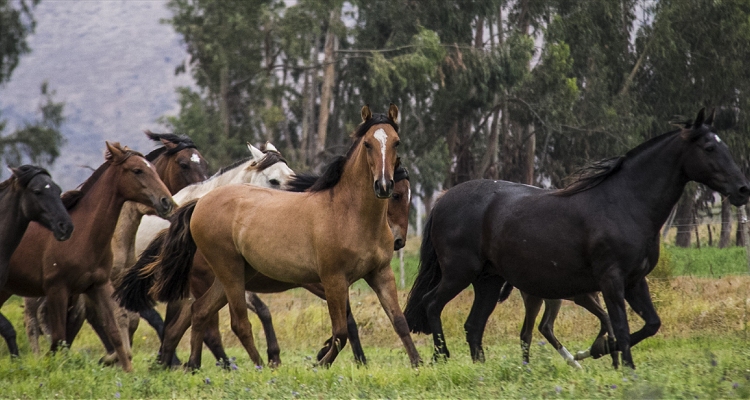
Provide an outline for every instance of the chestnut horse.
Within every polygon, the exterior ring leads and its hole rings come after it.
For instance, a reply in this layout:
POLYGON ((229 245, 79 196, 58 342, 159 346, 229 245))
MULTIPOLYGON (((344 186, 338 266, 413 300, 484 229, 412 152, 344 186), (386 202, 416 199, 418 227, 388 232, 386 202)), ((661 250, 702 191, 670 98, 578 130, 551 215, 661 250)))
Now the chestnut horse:
MULTIPOLYGON (((5 181, 0 183, 0 289, 4 288, 9 272, 9 263, 13 253, 21 241, 31 221, 35 221, 52 232, 55 239, 59 241, 64 241, 70 238, 74 228, 71 219, 60 198, 61 188, 53 182, 48 172, 40 167, 29 165, 24 165, 18 168, 11 168, 11 177, 5 181)), ((0 313, 0 333, 5 339, 8 345, 11 356, 18 356, 18 349, 15 339, 16 333, 9 321, 0 313)))
POLYGON ((66 331, 68 301, 74 295, 85 293, 95 304, 105 323, 107 336, 116 349, 123 368, 126 372, 132 370, 128 342, 120 336, 113 313, 114 303, 111 297, 113 290, 109 279, 112 261, 111 240, 122 207, 126 200, 136 201, 152 207, 162 216, 172 212, 173 202, 168 191, 152 166, 143 156, 116 143, 107 143, 106 160, 78 190, 65 193, 62 198, 76 227, 68 243, 62 244, 54 240, 49 232, 34 224, 30 225, 17 249, 11 258, 8 283, 0 293, 0 306, 13 294, 24 296, 48 296, 48 313, 52 340, 51 351, 56 351, 62 342, 72 339, 66 331))
MULTIPOLYGON (((207 163, 198 150, 192 140, 187 137, 168 133, 154 133, 148 130, 144 132, 148 138, 163 144, 145 156, 146 160, 152 162, 158 174, 172 195, 191 184, 205 180, 207 176, 207 163)), ((135 263, 135 253, 134 249, 135 235, 143 215, 155 213, 152 208, 129 201, 124 204, 118 220, 112 242, 113 260, 111 277, 114 282, 124 268, 135 263)), ((96 313, 94 304, 85 304, 84 298, 79 296, 71 301, 81 303, 73 305, 68 315, 69 332, 78 332, 83 322, 84 315, 104 344, 109 355, 115 351, 104 334, 103 323, 96 313)), ((44 320, 38 317, 46 314, 44 298, 25 297, 24 302, 24 320, 30 347, 35 354, 39 353, 38 338, 40 331, 49 331, 44 320)), ((116 315, 121 333, 127 335, 132 345, 132 335, 138 326, 139 316, 118 309, 116 315)), ((163 332, 163 323, 158 313, 144 311, 143 316, 154 328, 161 339, 163 332)))
MULTIPOLYGON (((394 235, 394 250, 399 250, 404 246, 408 229, 408 217, 411 197, 411 193, 407 170, 399 165, 394 172, 394 187, 392 195, 388 202, 388 222, 394 235)), ((190 324, 191 315, 188 301, 170 302, 170 311, 165 322, 165 334, 158 362, 168 365, 174 358, 176 347, 190 324)), ((247 291, 245 295, 247 307, 259 316, 266 336, 269 365, 277 365, 281 363, 279 346, 268 307, 262 301, 255 292, 247 291)), ((199 298, 208 291, 215 277, 199 250, 194 257, 190 281, 190 289, 194 298, 199 298)), ((219 363, 225 367, 230 365, 229 359, 224 350, 219 329, 218 312, 210 320, 205 334, 204 341, 219 363)), ((359 340, 358 329, 347 302, 347 328, 355 359, 359 363, 366 364, 366 359, 359 340)), ((138 262, 130 272, 132 279, 136 279, 144 266, 153 261, 163 242, 164 236, 160 235, 151 243, 138 262)), ((289 183, 292 191, 302 192, 308 190, 319 177, 314 175, 298 174, 289 183)), ((289 284, 276 282, 272 285, 268 284, 269 278, 258 283, 260 277, 254 277, 245 289, 251 289, 255 286, 267 291, 273 286, 281 291, 291 288, 289 284)), ((320 283, 300 285, 326 301, 324 289, 320 283)), ((330 339, 318 355, 319 360, 325 355, 330 345, 330 339)))
POLYGON ((244 298, 245 285, 259 274, 293 286, 321 282, 326 294, 334 339, 327 353, 319 362, 323 365, 331 364, 347 341, 346 312, 349 284, 363 277, 374 290, 404 345, 413 366, 422 362, 410 336, 408 326, 399 306, 394 276, 390 265, 393 249, 393 236, 387 224, 387 200, 391 195, 399 140, 396 121, 399 110, 392 104, 387 115, 373 115, 366 105, 361 111, 363 122, 354 134, 355 140, 347 154, 336 159, 309 192, 299 193, 271 190, 245 185, 232 185, 216 189, 197 201, 183 205, 174 218, 163 247, 151 269, 156 272, 153 291, 162 302, 186 297, 193 256, 199 248, 216 277, 211 288, 192 304, 191 355, 187 366, 200 368, 204 335, 210 319, 224 304, 229 303, 232 328, 256 366, 263 364, 254 343, 244 298))
POLYGON ((445 343, 440 315, 447 302, 472 283, 475 290, 475 300, 465 326, 473 360, 483 360, 482 338, 486 323, 497 302, 502 285, 506 283, 539 298, 561 299, 598 291, 602 292, 615 336, 617 350, 622 353, 622 364, 635 369, 630 348, 656 333, 662 323, 653 305, 646 277, 656 265, 659 255, 659 232, 689 181, 697 181, 726 196, 736 206, 747 203, 750 192, 747 180, 734 161, 727 146, 712 129, 713 112, 707 119, 702 109, 694 121, 677 130, 660 135, 641 144, 625 154, 596 164, 586 169, 576 182, 561 190, 547 190, 505 181, 479 180, 466 182, 449 189, 432 209, 424 231, 418 276, 410 293, 405 311, 411 329, 416 332, 432 333, 436 358, 448 357, 449 353, 445 343), (646 324, 631 335, 625 306, 626 301, 646 324))

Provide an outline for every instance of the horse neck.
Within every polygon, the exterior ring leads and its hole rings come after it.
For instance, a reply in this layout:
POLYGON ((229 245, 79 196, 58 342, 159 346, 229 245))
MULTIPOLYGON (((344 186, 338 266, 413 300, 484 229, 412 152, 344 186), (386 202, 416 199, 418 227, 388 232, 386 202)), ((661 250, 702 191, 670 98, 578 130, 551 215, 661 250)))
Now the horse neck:
POLYGON ((183 189, 173 196, 174 201, 181 205, 191 200, 200 198, 212 190, 218 187, 231 184, 245 183, 251 180, 247 178, 247 174, 257 174, 257 171, 246 171, 247 162, 219 175, 214 176, 205 181, 188 186, 183 189))
POLYGON ((658 230, 666 221, 674 206, 681 196, 688 179, 683 172, 682 141, 678 135, 643 151, 631 159, 624 160, 620 171, 613 176, 609 185, 604 185, 603 190, 610 191, 609 196, 616 196, 623 200, 620 204, 628 213, 645 222, 649 223, 658 230), (626 195, 620 197, 611 185, 618 185, 625 188, 626 195))
POLYGON ((82 243, 88 243, 97 251, 104 249, 110 249, 110 243, 113 236, 120 213, 126 200, 118 191, 115 185, 119 178, 119 168, 115 166, 110 166, 79 201, 77 205, 70 213, 79 239, 82 243))
POLYGON ((3 240, 0 243, 0 265, 7 264, 13 252, 20 242, 29 224, 30 220, 23 215, 20 203, 20 192, 11 186, 0 192, 0 210, 2 210, 2 215, 0 215, 0 236, 3 240))
POLYGON ((176 193, 185 187, 185 185, 177 182, 172 178, 169 169, 170 164, 169 160, 169 156, 161 154, 152 162, 158 175, 170 192, 171 195, 176 193))
POLYGON ((358 149, 346 163, 340 180, 332 189, 334 202, 339 202, 347 212, 358 214, 361 221, 367 224, 387 224, 387 199, 377 199, 373 187, 374 181, 362 145, 358 149))

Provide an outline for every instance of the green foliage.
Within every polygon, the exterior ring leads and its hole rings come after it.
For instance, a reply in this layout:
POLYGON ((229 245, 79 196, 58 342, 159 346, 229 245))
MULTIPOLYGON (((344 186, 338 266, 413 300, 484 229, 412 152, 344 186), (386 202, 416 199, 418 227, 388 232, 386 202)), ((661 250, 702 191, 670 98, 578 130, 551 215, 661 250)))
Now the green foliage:
POLYGON ((673 260, 671 249, 666 246, 662 243, 660 243, 660 252, 659 259, 656 265, 649 275, 649 277, 660 279, 671 279, 674 275, 676 267, 674 259, 673 260))
POLYGON ((0 84, 8 81, 13 71, 18 64, 20 56, 30 51, 26 41, 27 36, 35 31, 35 22, 32 10, 41 0, 0 0, 0 84))
MULTIPOLYGON (((44 99, 39 108, 41 119, 32 123, 26 123, 25 126, 8 135, 0 135, 0 159, 4 159, 4 163, 11 165, 23 164, 26 157, 34 164, 52 164, 59 155, 60 148, 64 141, 60 128, 64 122, 64 102, 54 102, 55 91, 50 91, 46 81, 41 86, 41 93, 44 99)), ((0 134, 5 124, 0 122, 0 134)))
POLYGON ((675 276, 680 275, 684 275, 704 277, 720 277, 730 275, 744 275, 748 274, 748 265, 744 247, 732 247, 721 249, 714 247, 688 248, 684 248, 673 246, 665 246, 664 251, 670 254, 674 267, 673 272, 675 276))

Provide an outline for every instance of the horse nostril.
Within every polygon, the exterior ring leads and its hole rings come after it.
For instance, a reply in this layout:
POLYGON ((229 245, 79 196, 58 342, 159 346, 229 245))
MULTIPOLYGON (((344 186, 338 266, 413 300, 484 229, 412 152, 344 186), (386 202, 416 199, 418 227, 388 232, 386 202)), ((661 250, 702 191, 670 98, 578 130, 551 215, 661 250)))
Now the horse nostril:
POLYGON ((172 205, 169 199, 165 197, 162 197, 160 200, 161 206, 166 210, 170 210, 172 205))
POLYGON ((405 241, 401 238, 397 239, 396 239, 394 243, 394 250, 399 250, 404 247, 405 243, 405 241))
POLYGON ((738 190, 738 192, 742 195, 749 195, 750 193, 750 189, 746 186, 741 186, 738 190))

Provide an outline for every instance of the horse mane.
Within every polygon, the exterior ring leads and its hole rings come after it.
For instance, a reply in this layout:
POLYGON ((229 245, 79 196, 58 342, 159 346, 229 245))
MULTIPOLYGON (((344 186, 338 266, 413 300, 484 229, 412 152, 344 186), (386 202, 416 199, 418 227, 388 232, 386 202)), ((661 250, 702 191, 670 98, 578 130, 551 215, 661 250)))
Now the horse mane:
MULTIPOLYGON (((343 174, 345 163, 350 159, 361 140, 368 131, 375 125, 384 124, 389 124, 398 134, 399 128, 398 124, 393 121, 385 114, 373 114, 371 118, 360 124, 351 136, 355 139, 345 156, 338 156, 326 165, 323 172, 310 186, 306 186, 307 191, 312 192, 318 192, 333 188, 340 180, 343 174)), ((291 187, 290 191, 305 191, 305 189, 300 190, 296 190, 296 187, 301 187, 309 184, 309 180, 316 175, 308 174, 295 174, 291 180, 287 184, 291 187)))
POLYGON ((624 155, 601 160, 592 163, 583 167, 572 174, 571 182, 562 189, 555 191, 554 194, 560 196, 569 196, 589 190, 597 186, 610 177, 614 175, 620 170, 622 165, 625 161, 633 158, 639 155, 648 149, 653 147, 681 132, 681 128, 657 136, 642 143, 629 151, 624 155))
POLYGON ((279 162, 283 162, 284 164, 288 164, 287 161, 278 151, 269 150, 264 152, 265 156, 257 164, 253 164, 257 169, 258 171, 262 171, 266 169, 279 162))
POLYGON ((11 186, 13 182, 17 182, 22 187, 27 187, 30 182, 36 175, 40 174, 44 174, 51 176, 47 170, 41 167, 32 165, 23 165, 13 170, 14 171, 10 178, 0 183, 0 190, 3 190, 11 186))
POLYGON ((148 130, 144 132, 152 141, 158 141, 165 140, 176 145, 176 147, 169 149, 163 146, 156 148, 145 156, 146 160, 152 162, 162 154, 168 155, 172 155, 186 148, 197 148, 193 141, 187 135, 179 135, 171 133, 154 133, 148 130))
MULTIPOLYGON (((98 167, 93 174, 76 189, 64 192, 61 196, 62 203, 68 211, 72 210, 79 202, 90 190, 107 169, 114 164, 108 160, 98 167)), ((118 165, 122 163, 131 156, 135 155, 146 158, 142 154, 136 151, 126 148, 124 151, 124 155, 120 161, 115 164, 118 165)))

